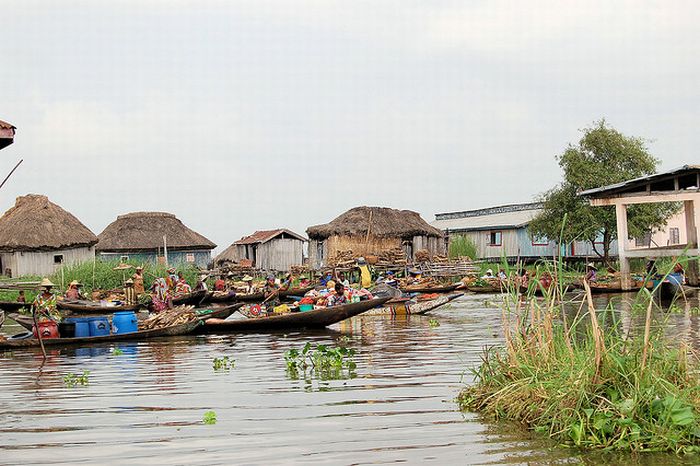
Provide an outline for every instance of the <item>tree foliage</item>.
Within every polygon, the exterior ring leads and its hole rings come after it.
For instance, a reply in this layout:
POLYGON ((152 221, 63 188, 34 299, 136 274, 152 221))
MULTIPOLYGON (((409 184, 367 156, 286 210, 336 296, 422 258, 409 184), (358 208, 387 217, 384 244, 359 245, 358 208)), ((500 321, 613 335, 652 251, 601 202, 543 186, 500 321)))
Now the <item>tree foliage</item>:
MULTIPOLYGON (((559 239, 560 235, 565 243, 576 241, 589 241, 598 255, 608 259, 611 240, 617 239, 615 207, 591 207, 588 201, 578 196, 581 191, 626 181, 635 178, 655 173, 659 160, 652 156, 642 138, 626 136, 608 125, 604 119, 581 131, 583 135, 578 144, 568 146, 564 153, 555 157, 563 171, 563 182, 543 194, 540 199, 543 203, 543 211, 528 225, 531 235, 559 239), (602 250, 596 247, 596 241, 602 238, 602 250)), ((631 237, 640 237, 651 230, 663 227, 670 216, 679 211, 680 207, 677 203, 630 205, 628 211, 628 229, 631 237)))

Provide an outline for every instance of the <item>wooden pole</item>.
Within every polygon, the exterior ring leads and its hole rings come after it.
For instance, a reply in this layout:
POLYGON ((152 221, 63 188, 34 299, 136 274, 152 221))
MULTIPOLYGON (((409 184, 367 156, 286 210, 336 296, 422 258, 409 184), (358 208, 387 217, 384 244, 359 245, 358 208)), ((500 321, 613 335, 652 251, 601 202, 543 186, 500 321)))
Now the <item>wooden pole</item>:
POLYGON ((6 182, 7 182, 10 177, 23 161, 23 159, 21 159, 10 172, 0 184, 0 188, 2 188, 6 182))
MULTIPOLYGON (((685 217, 686 228, 687 248, 690 250, 697 249, 698 245, 698 238, 697 229, 695 221, 695 200, 690 200, 688 201, 684 201, 685 217)), ((699 282, 698 263, 696 259, 691 258, 688 262, 687 275, 688 284, 694 286, 698 286, 699 282)))
POLYGON ((626 253, 626 244, 628 237, 627 214, 627 206, 624 204, 616 204, 617 239, 618 241, 618 255, 620 264, 621 282, 621 286, 622 290, 630 290, 632 286, 629 260, 626 253))

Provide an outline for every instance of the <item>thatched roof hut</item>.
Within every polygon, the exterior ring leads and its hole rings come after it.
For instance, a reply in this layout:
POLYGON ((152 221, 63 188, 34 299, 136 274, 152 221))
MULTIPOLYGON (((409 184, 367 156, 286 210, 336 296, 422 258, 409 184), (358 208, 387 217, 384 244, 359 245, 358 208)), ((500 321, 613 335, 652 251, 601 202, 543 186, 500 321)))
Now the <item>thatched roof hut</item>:
POLYGON ((370 235, 381 238, 397 238, 409 239, 415 236, 423 236, 439 238, 443 238, 443 233, 423 220, 417 212, 380 207, 371 207, 364 206, 354 208, 339 216, 329 223, 310 227, 306 230, 310 239, 324 239, 334 236, 347 235, 345 236, 370 235))
POLYGON ((96 247, 98 252, 129 252, 158 250, 163 247, 163 235, 167 237, 167 248, 174 251, 179 250, 210 250, 216 248, 215 244, 200 234, 195 232, 187 227, 172 214, 163 212, 135 212, 118 216, 116 220, 106 227, 103 232, 98 235, 99 241, 96 247))
POLYGON ((98 243, 98 238, 74 216, 59 206, 51 202, 43 195, 30 194, 16 198, 15 206, 8 210, 0 219, 0 251, 41 251, 54 250, 78 247, 90 247, 98 243))

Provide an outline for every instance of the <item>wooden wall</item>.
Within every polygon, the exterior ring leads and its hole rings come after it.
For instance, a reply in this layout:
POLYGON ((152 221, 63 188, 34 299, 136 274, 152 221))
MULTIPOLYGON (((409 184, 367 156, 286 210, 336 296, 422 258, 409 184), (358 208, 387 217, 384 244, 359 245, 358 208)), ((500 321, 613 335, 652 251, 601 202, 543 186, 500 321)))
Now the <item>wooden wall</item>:
POLYGON ((2 268, 2 272, 5 273, 7 269, 11 269, 11 278, 29 275, 46 276, 52 274, 62 265, 71 265, 87 261, 94 261, 95 253, 94 247, 84 248, 75 248, 58 250, 33 252, 27 251, 0 254, 0 260, 2 268), (63 262, 58 264, 54 262, 54 256, 63 255, 63 262))
POLYGON ((288 271, 292 265, 302 265, 303 261, 303 241, 291 238, 277 238, 261 244, 257 244, 255 268, 266 270, 288 271))

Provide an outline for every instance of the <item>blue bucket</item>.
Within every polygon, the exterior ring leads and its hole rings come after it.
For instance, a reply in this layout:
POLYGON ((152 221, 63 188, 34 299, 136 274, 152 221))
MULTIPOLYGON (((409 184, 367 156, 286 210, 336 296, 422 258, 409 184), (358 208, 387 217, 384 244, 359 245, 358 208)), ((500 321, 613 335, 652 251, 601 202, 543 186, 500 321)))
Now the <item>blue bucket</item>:
POLYGON ((63 320, 68 323, 74 323, 75 325, 74 337, 78 338, 83 337, 87 337, 91 336, 89 324, 89 318, 67 318, 63 320))
POLYGON ((110 326, 108 318, 105 316, 96 317, 88 318, 90 337, 110 335, 110 326))
POLYGON ((135 313, 131 311, 120 311, 115 313, 114 313, 112 321, 112 333, 117 334, 132 333, 138 331, 138 323, 137 318, 135 313))

